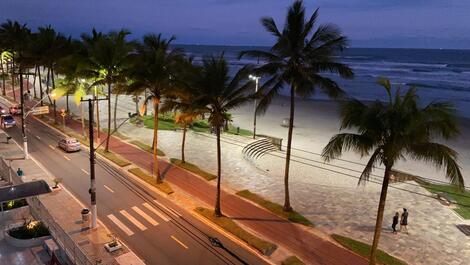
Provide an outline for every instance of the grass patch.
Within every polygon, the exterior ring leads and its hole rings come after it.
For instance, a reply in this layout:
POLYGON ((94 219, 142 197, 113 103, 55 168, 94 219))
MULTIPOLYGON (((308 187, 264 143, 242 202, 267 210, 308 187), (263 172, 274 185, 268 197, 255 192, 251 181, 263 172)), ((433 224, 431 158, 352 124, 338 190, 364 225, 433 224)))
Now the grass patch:
MULTIPOLYGON (((146 144, 142 142, 137 140, 132 140, 134 141, 130 141, 130 143, 135 145, 139 147, 141 149, 148 152, 153 154, 153 148, 149 145, 146 144)), ((157 156, 165 156, 165 153, 159 149, 157 149, 157 156)))
MULTIPOLYGON (((370 250, 371 246, 365 243, 346 237, 335 234, 333 234, 332 237, 335 240, 341 245, 357 254, 364 257, 368 259, 369 258, 370 250)), ((377 260, 380 264, 389 265, 407 265, 407 263, 392 256, 388 254, 381 250, 377 250, 377 260)))
POLYGON ((245 136, 253 136, 253 132, 252 131, 240 128, 238 134, 237 131, 237 127, 233 126, 234 125, 229 125, 229 131, 228 129, 227 133, 236 135, 245 136))
POLYGON ((197 207, 195 210, 196 212, 206 218, 220 227, 234 235, 256 249, 260 251, 263 255, 270 256, 274 252, 277 247, 275 244, 265 241, 259 238, 245 230, 238 225, 231 219, 227 217, 215 217, 214 211, 201 207, 197 207))
POLYGON ((170 159, 171 163, 183 168, 200 176, 209 181, 213 180, 217 178, 217 176, 206 171, 193 164, 188 162, 182 163, 182 161, 180 159, 172 158, 170 159))
POLYGON ((312 227, 314 226, 312 222, 300 214, 294 211, 290 212, 284 212, 282 206, 276 203, 269 201, 258 195, 247 190, 243 190, 236 193, 236 194, 257 204, 271 212, 279 216, 287 219, 293 222, 312 227))
POLYGON ((104 149, 100 148, 96 151, 96 152, 110 160, 114 163, 121 167, 124 167, 130 165, 131 163, 123 158, 119 155, 115 153, 108 151, 110 152, 105 152, 104 149))
POLYGON ((173 193, 174 192, 169 184, 165 182, 160 183, 156 183, 156 178, 150 175, 149 175, 139 168, 132 168, 128 170, 128 171, 146 182, 160 190, 168 195, 173 193))
POLYGON ((459 205, 453 210, 465 219, 470 219, 470 192, 466 190, 464 191, 459 191, 457 187, 453 185, 433 184, 420 179, 416 179, 416 182, 433 194, 444 193, 448 196, 454 199, 459 205), (466 205, 468 206, 461 206, 466 205))
POLYGON ((287 258, 281 262, 281 265, 305 265, 305 263, 303 263, 300 259, 295 256, 291 256, 287 258))
MULTIPOLYGON (((179 126, 175 123, 173 118, 167 115, 159 115, 158 128, 160 130, 175 130, 179 128, 179 126)), ((153 129, 154 127, 154 119, 153 115, 146 115, 148 116, 139 117, 143 122, 143 123, 146 128, 153 129)), ((135 123, 135 119, 133 122, 135 123)))

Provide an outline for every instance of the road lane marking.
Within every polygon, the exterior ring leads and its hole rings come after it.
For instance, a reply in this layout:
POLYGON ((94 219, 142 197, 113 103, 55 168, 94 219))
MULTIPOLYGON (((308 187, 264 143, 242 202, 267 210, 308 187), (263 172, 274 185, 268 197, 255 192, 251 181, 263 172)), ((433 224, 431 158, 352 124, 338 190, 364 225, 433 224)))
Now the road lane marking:
POLYGON ((140 222, 131 215, 126 211, 125 210, 121 210, 120 213, 125 217, 138 228, 142 231, 146 230, 147 228, 140 222))
POLYGON ((88 175, 89 175, 89 172, 84 169, 81 169, 81 171, 88 175))
POLYGON ((183 248, 188 249, 188 247, 174 236, 172 235, 171 234, 171 238, 181 245, 183 248))
POLYGON ((138 214, 148 221, 148 222, 154 226, 158 225, 159 223, 151 217, 144 212, 139 208, 135 206, 133 206, 132 209, 138 214))
POLYGON ((112 193, 114 193, 114 191, 106 185, 103 185, 104 187, 105 188, 112 193))
POLYGON ((124 224, 112 214, 107 215, 107 217, 119 227, 125 233, 129 236, 132 236, 134 233, 124 224))
POLYGON ((37 134, 36 137, 36 138, 40 140, 41 140, 41 136, 40 138, 37 134))
POLYGON ((167 222, 171 220, 159 211, 147 203, 143 203, 144 207, 145 207, 157 215, 165 221, 167 222))
POLYGON ((53 150, 55 150, 55 147, 49 144, 48 146, 53 150))
POLYGON ((71 159, 64 155, 63 156, 66 160, 71 161, 71 159))
POLYGON ((182 217, 182 215, 175 210, 169 207, 167 207, 162 204, 156 200, 153 200, 153 202, 154 202, 161 207, 171 213, 177 216, 178 217, 182 217))

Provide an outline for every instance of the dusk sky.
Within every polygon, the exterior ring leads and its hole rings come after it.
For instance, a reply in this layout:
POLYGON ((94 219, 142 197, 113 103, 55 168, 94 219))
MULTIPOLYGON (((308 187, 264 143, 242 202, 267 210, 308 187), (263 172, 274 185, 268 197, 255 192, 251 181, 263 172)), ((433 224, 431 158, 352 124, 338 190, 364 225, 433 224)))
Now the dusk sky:
MULTIPOLYGON (((272 16, 281 27, 286 10, 292 1, 284 0, 105 0, 0 0, 0 20, 12 19, 26 23, 32 27, 50 24, 60 31, 77 36, 82 32, 88 31, 93 27, 105 31, 122 28, 130 29, 136 38, 145 33, 151 32, 177 35, 177 43, 190 44, 255 45, 269 45, 272 37, 262 29, 259 21, 262 16, 272 16)), ((407 47, 430 48, 470 48, 470 0, 320 0, 318 1, 305 1, 310 15, 315 7, 320 7, 320 22, 330 22, 339 25, 350 39, 353 47, 407 47)))

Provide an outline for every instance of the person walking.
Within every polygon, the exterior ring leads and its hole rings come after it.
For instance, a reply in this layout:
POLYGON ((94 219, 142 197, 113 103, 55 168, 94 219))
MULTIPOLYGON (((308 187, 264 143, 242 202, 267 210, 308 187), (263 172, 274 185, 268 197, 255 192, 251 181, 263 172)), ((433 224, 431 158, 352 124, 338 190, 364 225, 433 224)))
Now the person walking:
POLYGON ((407 225, 408 223, 408 212, 406 208, 403 208, 403 212, 401 216, 400 227, 400 233, 402 229, 404 229, 408 235, 407 225))
POLYGON ((399 214, 397 211, 396 213, 393 217, 393 219, 392 224, 393 234, 397 234, 397 231, 396 227, 399 221, 399 214))

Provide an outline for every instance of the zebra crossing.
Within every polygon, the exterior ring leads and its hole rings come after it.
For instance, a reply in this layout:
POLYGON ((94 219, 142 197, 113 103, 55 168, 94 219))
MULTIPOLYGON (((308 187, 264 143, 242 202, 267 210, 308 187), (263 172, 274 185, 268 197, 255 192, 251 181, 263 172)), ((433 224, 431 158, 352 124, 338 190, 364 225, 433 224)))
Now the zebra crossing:
POLYGON ((119 213, 106 215, 110 221, 111 221, 121 230, 128 236, 134 235, 135 231, 144 231, 152 227, 155 227, 159 225, 163 222, 169 222, 171 218, 168 213, 172 215, 177 218, 181 217, 181 214, 171 208, 165 206, 155 200, 152 201, 156 204, 167 211, 165 213, 153 205, 145 202, 140 205, 132 206, 129 210, 124 209, 119 211, 119 213))

